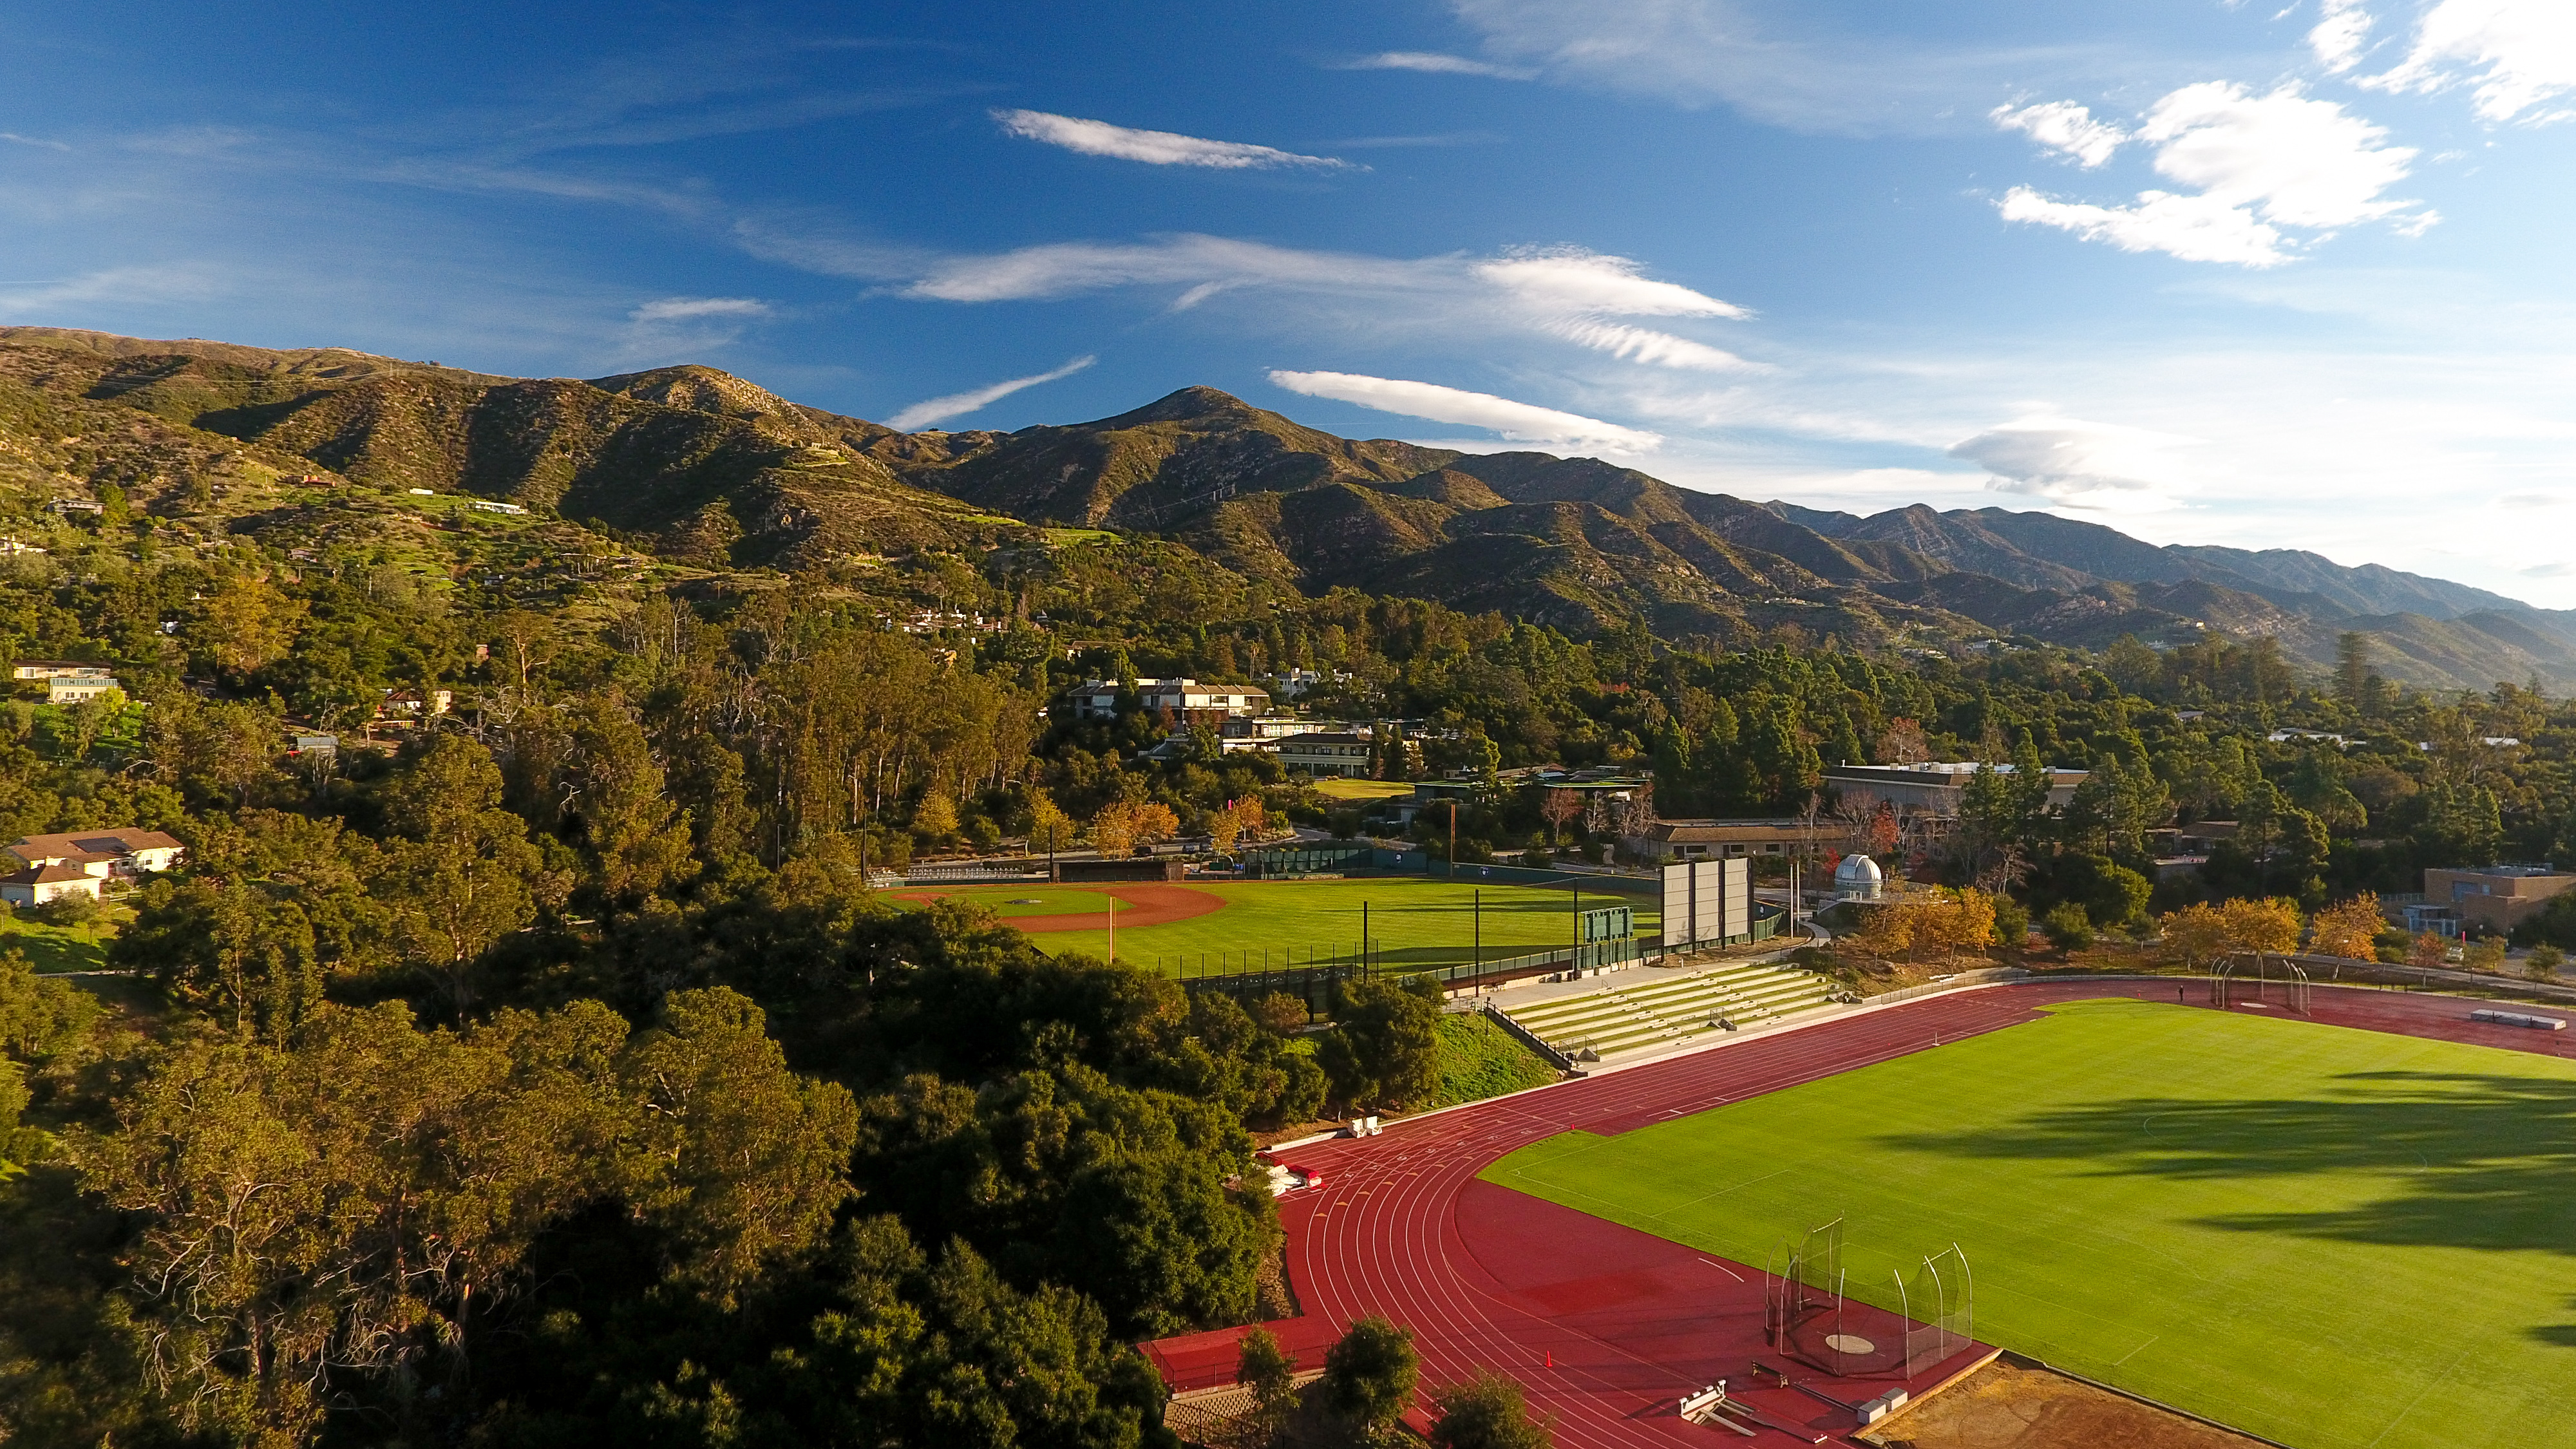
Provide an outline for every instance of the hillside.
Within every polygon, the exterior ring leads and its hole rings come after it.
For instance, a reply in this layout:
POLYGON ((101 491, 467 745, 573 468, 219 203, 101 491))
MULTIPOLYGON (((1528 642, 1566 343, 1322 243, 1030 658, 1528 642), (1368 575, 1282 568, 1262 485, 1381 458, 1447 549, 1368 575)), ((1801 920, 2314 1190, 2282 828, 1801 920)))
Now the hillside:
POLYGON ((2477 688, 2527 677, 2576 688, 2576 618, 2441 580, 2294 551, 2151 545, 2100 525, 2034 512, 1901 508, 1866 517, 1680 488, 1629 467, 1527 451, 1480 454, 1332 435, 1201 386, 1097 422, 913 435, 792 402, 712 367, 674 366, 585 380, 509 378, 331 348, 280 350, 16 326, 0 329, 0 467, 33 506, 115 485, 138 507, 186 519, 206 537, 245 530, 287 544, 378 533, 433 557, 443 528, 416 499, 491 499, 531 510, 525 528, 591 530, 590 552, 633 547, 690 568, 812 570, 925 551, 982 551, 1042 524, 1164 536, 1236 574, 1317 595, 1340 587, 1502 612, 1590 635, 1641 617, 1663 636, 1743 643, 1793 625, 1806 638, 1927 646, 1995 633, 2096 648, 2131 633, 2152 643, 2185 643, 2205 630, 2276 637, 2293 659, 2324 668, 2343 630, 2371 634, 2390 677, 2429 688, 2477 688))
POLYGON ((996 523, 946 497, 906 487, 868 450, 888 429, 789 403, 711 368, 671 368, 596 380, 508 379, 330 349, 283 352, 198 342, 150 342, 49 329, 0 327, 0 375, 62 404, 112 403, 161 421, 177 436, 230 439, 295 472, 312 469, 379 490, 474 494, 635 536, 663 555, 703 564, 799 566, 846 554, 956 546, 988 537, 996 523))

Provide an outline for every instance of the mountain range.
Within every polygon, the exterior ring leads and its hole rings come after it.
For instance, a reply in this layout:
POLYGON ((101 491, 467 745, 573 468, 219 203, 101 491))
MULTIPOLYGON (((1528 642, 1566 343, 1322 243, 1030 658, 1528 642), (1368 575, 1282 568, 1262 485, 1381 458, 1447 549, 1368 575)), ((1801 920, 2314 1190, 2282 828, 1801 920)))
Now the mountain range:
POLYGON ((2430 688, 2485 688, 2502 679, 2576 688, 2576 617, 2456 583, 2294 551, 2150 545, 2103 526, 2038 512, 1902 508, 1865 517, 1687 489, 1611 463, 1532 452, 1473 453, 1327 434, 1201 386, 1106 420, 1017 430, 908 433, 790 402, 718 369, 683 365, 584 380, 503 377, 337 349, 267 350, 199 340, 155 341, 52 328, 0 327, 0 477, 54 498, 115 481, 147 509, 194 471, 223 474, 238 491, 306 469, 363 488, 469 494, 545 512, 698 567, 800 569, 892 554, 985 548, 1047 526, 1165 535, 1228 569, 1313 593, 1343 586, 1506 612, 1588 635, 1641 617, 1664 636, 1739 641, 1788 626, 1857 643, 1931 645, 1996 634, 2096 648, 2131 633, 2151 643, 2182 643, 2206 631, 2275 637, 2292 658, 2322 667, 2344 630, 2368 634, 2389 677, 2430 688))

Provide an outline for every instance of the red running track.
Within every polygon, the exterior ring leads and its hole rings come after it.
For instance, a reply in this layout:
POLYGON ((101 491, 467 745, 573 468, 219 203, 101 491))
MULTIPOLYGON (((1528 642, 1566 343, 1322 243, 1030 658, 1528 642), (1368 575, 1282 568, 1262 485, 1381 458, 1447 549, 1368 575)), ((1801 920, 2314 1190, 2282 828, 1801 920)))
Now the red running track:
MULTIPOLYGON (((2009 984, 1958 992, 1739 1042, 1389 1126, 1384 1136, 1297 1148, 1294 1160, 1325 1173, 1326 1187, 1282 1199, 1289 1269, 1304 1317, 1265 1325, 1308 1367, 1353 1319, 1379 1313, 1415 1332, 1427 1391, 1493 1368, 1520 1380, 1566 1449, 1721 1444, 1787 1445, 1851 1431, 1853 1418, 1807 1395, 1767 1385, 1737 1395, 1778 1420, 1811 1426, 1802 1435, 1765 1430, 1753 1441, 1678 1418, 1677 1396, 1721 1377, 1743 1391, 1754 1359, 1781 1363, 1762 1343, 1763 1273, 1477 1180, 1477 1173, 1501 1155, 1572 1128, 1611 1135, 2035 1019, 2041 1005, 2115 995, 2158 1001, 2182 986, 2187 1002, 2206 1008, 2207 983, 2152 980, 2009 984)), ((2314 1021, 2556 1055, 2576 1055, 2562 1033, 2472 1023, 2466 998, 2318 986, 2312 994, 2314 1021)), ((1176 1388, 1231 1381, 1238 1328, 1144 1345, 1176 1388)), ((1801 1369, 1797 1379, 1846 1404, 1875 1396, 1895 1380, 1838 1381, 1801 1369)), ((1973 1348, 1907 1385, 1925 1389, 1984 1351, 1973 1348)))

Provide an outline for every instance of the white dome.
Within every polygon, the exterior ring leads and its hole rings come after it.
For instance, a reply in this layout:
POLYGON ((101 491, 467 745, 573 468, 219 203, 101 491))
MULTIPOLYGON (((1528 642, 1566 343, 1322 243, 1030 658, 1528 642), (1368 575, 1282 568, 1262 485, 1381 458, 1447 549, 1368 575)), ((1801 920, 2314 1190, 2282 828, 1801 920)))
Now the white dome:
POLYGON ((1854 853, 1844 857, 1835 872, 1835 894, 1842 900, 1873 902, 1880 899, 1883 886, 1883 876, 1880 868, 1869 855, 1861 853, 1854 853))

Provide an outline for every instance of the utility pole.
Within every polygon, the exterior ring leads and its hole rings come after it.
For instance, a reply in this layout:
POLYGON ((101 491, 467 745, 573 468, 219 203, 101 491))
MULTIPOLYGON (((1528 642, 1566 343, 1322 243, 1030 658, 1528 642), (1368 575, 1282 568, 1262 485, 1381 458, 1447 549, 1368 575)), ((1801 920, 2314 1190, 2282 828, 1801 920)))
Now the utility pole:
POLYGON ((1473 940, 1471 963, 1477 975, 1481 975, 1481 888, 1472 891, 1471 915, 1473 926, 1473 940))
POLYGON ((1448 875, 1454 880, 1455 874, 1457 823, 1457 803, 1453 798, 1449 803, 1448 875))

